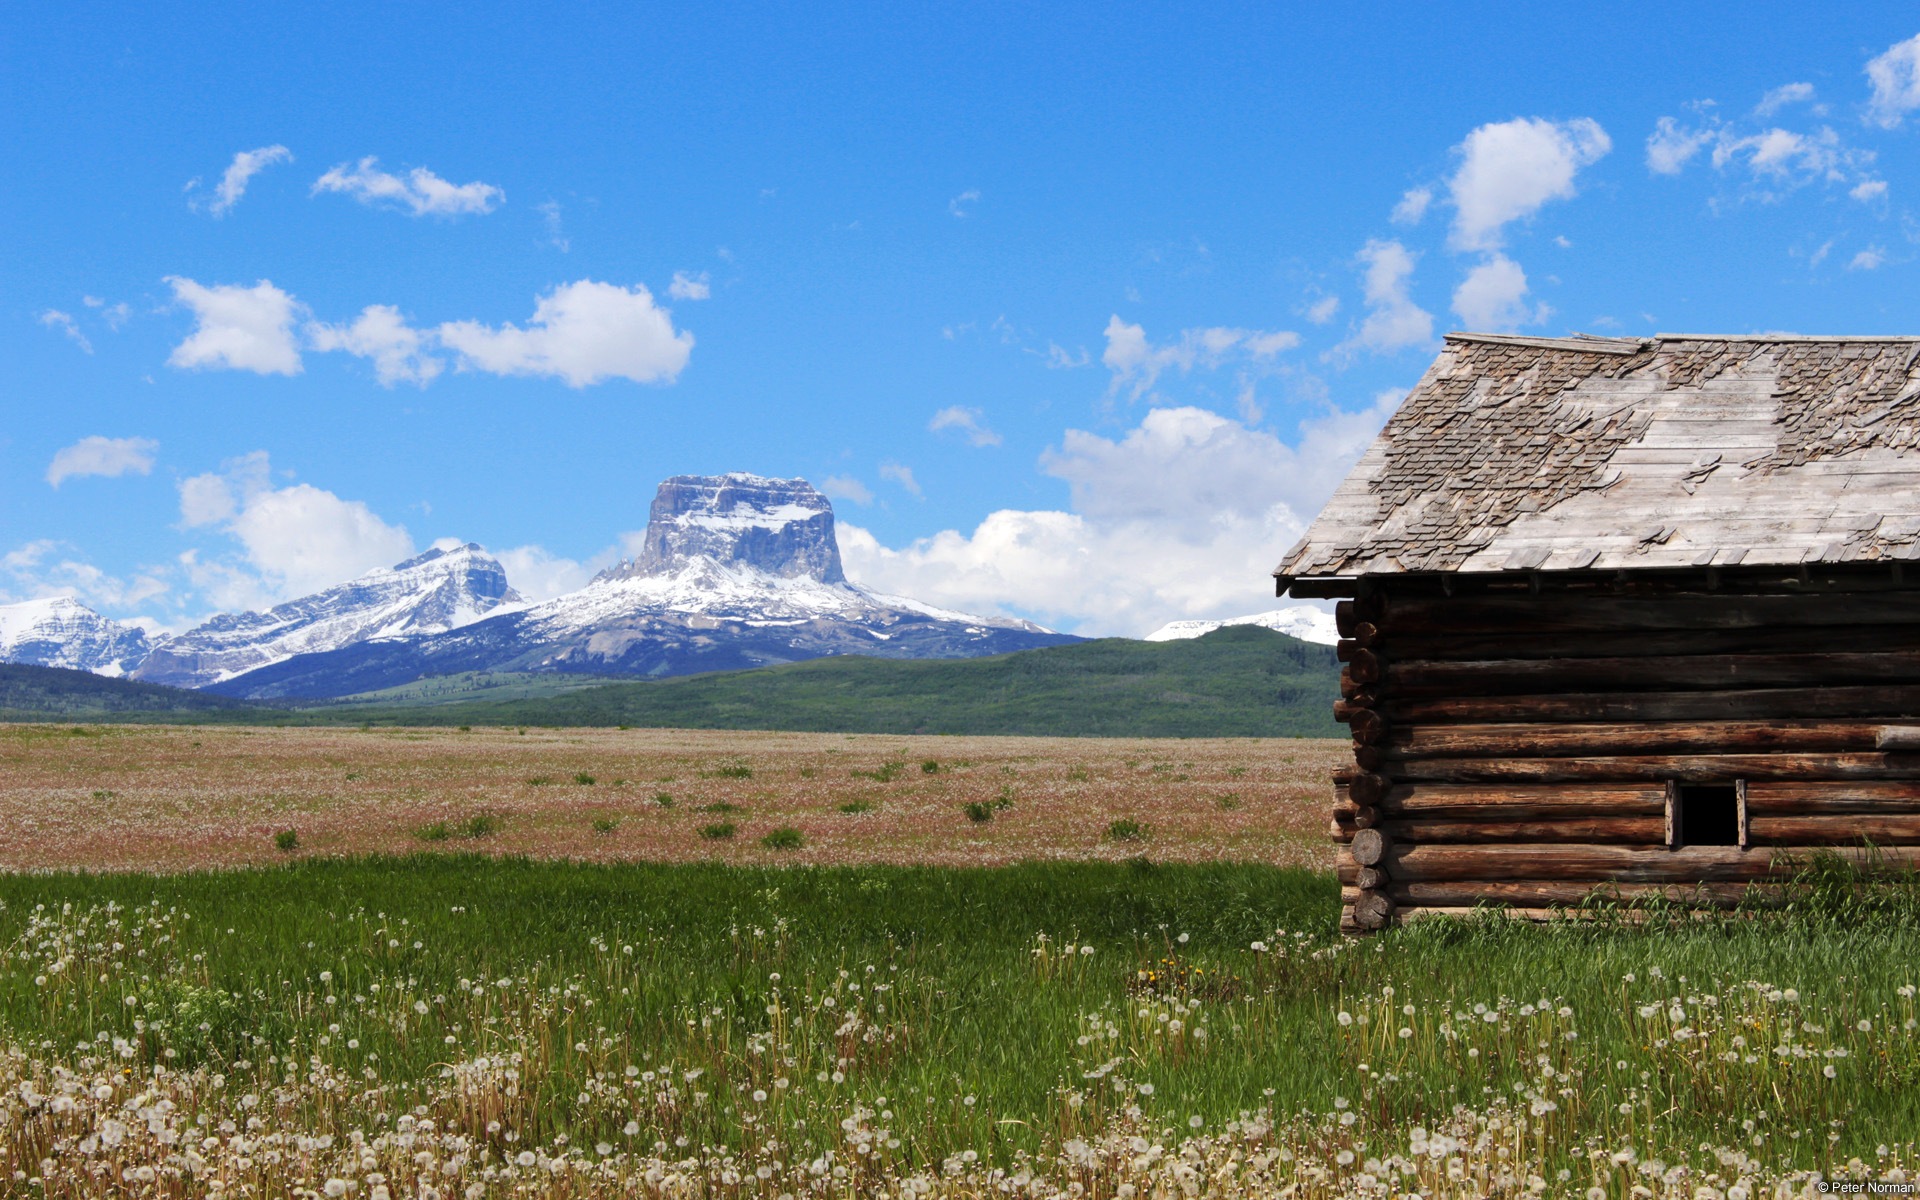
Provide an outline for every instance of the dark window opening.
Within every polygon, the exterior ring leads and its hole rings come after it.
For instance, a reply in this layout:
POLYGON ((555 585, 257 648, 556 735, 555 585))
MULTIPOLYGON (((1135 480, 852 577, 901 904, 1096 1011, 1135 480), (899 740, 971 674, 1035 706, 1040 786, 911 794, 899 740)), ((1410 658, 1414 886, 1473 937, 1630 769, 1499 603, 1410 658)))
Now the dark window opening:
POLYGON ((1710 845, 1733 846, 1742 844, 1740 825, 1738 785, 1700 785, 1680 784, 1677 789, 1675 809, 1675 840, 1677 845, 1710 845))

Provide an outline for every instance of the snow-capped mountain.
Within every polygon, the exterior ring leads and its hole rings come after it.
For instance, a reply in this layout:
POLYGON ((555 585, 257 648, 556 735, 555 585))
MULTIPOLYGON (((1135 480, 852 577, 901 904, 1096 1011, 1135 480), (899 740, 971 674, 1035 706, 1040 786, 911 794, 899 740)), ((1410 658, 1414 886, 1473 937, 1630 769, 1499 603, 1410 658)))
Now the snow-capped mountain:
POLYGON ((115 677, 131 672, 148 656, 154 642, 141 627, 110 620, 71 598, 57 597, 0 605, 0 661, 89 671, 115 677))
POLYGON ((1220 620, 1183 620, 1171 622, 1146 636, 1144 640, 1155 642, 1195 638, 1224 626, 1254 625, 1277 631, 1304 641, 1329 645, 1337 643, 1339 638, 1332 613, 1312 606, 1298 605, 1268 612, 1220 620))
POLYGON ((803 479, 779 480, 738 474, 672 477, 658 487, 641 556, 609 568, 579 591, 439 634, 368 641, 327 653, 301 655, 228 680, 215 690, 255 698, 336 696, 395 685, 426 676, 471 671, 549 671, 655 677, 769 665, 847 653, 896 658, 969 657, 1076 641, 1024 620, 972 616, 865 589, 844 578, 829 501, 803 479))
POLYGON ((463 627, 494 613, 523 605, 523 598, 510 587, 502 565, 474 543, 432 550, 390 568, 376 569, 353 580, 262 612, 222 614, 156 647, 133 673, 137 679, 183 687, 203 687, 300 656, 331 651, 375 639, 392 639, 434 634, 463 627))

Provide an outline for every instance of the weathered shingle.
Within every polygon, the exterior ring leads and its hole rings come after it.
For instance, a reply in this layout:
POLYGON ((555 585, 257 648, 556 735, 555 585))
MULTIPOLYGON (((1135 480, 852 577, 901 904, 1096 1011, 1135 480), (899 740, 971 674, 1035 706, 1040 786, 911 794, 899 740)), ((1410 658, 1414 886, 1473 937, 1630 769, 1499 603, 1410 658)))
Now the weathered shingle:
POLYGON ((1595 568, 1870 561, 1909 557, 1920 538, 1920 339, 1659 336, 1651 339, 1527 338, 1456 334, 1276 573, 1291 576, 1474 570, 1595 568))

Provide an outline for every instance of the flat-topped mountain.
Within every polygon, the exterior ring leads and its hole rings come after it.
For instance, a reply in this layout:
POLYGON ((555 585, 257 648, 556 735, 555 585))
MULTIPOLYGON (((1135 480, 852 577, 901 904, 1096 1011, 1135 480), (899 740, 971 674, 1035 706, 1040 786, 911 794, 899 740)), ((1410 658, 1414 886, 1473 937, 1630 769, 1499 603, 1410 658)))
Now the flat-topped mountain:
POLYGON ((549 671, 599 675, 661 677, 762 666, 846 654, 906 659, 973 657, 1080 640, 1019 619, 974 616, 868 590, 845 579, 841 565, 830 502, 807 482, 735 473, 717 476, 677 476, 658 486, 641 555, 602 572, 585 588, 540 604, 495 614, 442 632, 370 639, 340 648, 287 658, 213 684, 221 693, 263 699, 338 696, 396 686, 424 677, 472 671, 549 671))

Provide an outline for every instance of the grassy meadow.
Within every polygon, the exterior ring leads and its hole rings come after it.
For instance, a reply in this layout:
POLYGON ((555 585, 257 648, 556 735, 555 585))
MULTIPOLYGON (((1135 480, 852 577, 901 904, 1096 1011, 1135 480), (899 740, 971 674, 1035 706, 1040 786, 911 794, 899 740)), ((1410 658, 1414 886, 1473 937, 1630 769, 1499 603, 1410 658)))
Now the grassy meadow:
POLYGON ((32 1195, 477 1196, 1394 1195, 1751 1196, 1815 1172, 1886 1178, 1914 1169, 1920 1074, 1914 991, 1920 934, 1910 902, 1863 907, 1844 886, 1765 920, 1590 922, 1549 929, 1448 921, 1344 942, 1332 934, 1338 891, 1325 873, 1250 864, 1034 863, 994 869, 597 864, 426 854, 168 875, 62 873, 0 876, 0 1176, 32 1195))

